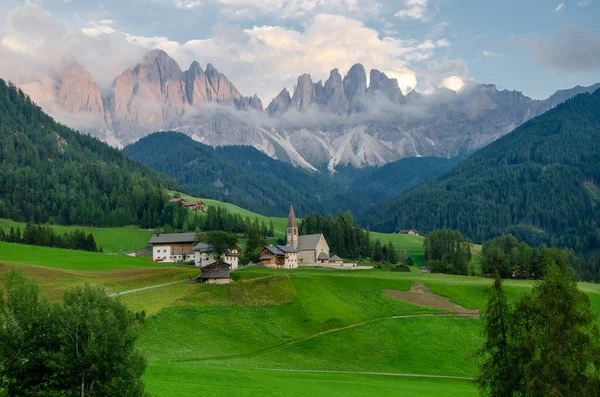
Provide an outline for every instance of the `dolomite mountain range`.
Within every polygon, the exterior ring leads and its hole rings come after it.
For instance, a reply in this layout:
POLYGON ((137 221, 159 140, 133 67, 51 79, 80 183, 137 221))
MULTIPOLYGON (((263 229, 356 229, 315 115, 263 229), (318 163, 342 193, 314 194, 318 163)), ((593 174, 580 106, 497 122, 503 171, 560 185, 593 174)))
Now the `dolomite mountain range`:
POLYGON ((357 63, 343 77, 337 69, 332 70, 326 82, 314 82, 309 74, 300 75, 292 93, 285 88, 264 108, 259 96, 243 96, 230 81, 210 63, 204 69, 196 61, 185 71, 163 50, 155 50, 148 53, 139 64, 116 77, 109 93, 103 94, 90 73, 74 61, 69 63, 44 86, 46 96, 52 98, 53 109, 45 109, 59 121, 117 146, 128 145, 153 132, 167 130, 183 132, 200 142, 213 146, 250 145, 277 159, 311 170, 326 169, 333 173, 338 166, 377 166, 408 157, 432 156, 449 158, 469 154, 508 133, 521 124, 579 93, 593 91, 600 86, 579 87, 557 92, 546 100, 534 100, 517 91, 497 90, 496 86, 469 82, 458 92, 442 88, 432 94, 426 95, 413 91, 404 96, 396 81, 377 70, 370 70, 368 83, 366 69, 357 63))

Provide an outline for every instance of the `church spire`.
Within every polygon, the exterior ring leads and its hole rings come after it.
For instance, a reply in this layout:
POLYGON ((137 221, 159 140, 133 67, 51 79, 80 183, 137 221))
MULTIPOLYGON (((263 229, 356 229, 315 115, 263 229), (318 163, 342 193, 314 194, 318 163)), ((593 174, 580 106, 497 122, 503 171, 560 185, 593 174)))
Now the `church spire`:
POLYGON ((298 247, 298 238, 299 234, 297 220, 294 211, 293 206, 290 206, 290 211, 288 216, 287 231, 287 245, 293 247, 297 249, 298 247))

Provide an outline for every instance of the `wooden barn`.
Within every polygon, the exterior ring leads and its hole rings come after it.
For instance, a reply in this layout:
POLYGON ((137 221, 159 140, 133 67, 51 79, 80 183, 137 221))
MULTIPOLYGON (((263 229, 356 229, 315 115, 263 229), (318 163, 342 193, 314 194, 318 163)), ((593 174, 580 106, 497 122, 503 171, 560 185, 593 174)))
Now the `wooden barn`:
POLYGON ((197 277, 196 280, 202 283, 209 284, 227 284, 231 282, 230 274, 231 270, 231 265, 223 261, 216 261, 202 268, 200 276, 197 277))

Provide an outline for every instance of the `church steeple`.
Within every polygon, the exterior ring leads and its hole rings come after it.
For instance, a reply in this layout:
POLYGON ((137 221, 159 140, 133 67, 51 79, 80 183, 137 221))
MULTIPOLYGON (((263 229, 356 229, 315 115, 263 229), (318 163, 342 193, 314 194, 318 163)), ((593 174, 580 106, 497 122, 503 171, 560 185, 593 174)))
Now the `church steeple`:
POLYGON ((290 211, 288 216, 287 231, 287 245, 293 247, 297 249, 298 247, 298 239, 299 235, 298 226, 296 218, 294 211, 293 206, 290 206, 290 211))

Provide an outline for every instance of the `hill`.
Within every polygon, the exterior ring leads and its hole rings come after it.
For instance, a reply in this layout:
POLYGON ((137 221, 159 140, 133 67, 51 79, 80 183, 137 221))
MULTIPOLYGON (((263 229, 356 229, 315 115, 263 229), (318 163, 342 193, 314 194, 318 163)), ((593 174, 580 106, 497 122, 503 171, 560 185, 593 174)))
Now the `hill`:
POLYGON ((267 215, 284 215, 292 202, 298 207, 299 212, 306 212, 312 207, 321 207, 336 189, 331 179, 324 175, 295 168, 290 164, 275 160, 251 147, 229 147, 213 148, 193 140, 184 134, 172 132, 161 132, 152 134, 125 148, 125 152, 130 156, 157 171, 162 172, 176 179, 179 184, 194 194, 233 203, 244 208, 267 215))
POLYGON ((172 180, 149 169, 127 157, 124 153, 88 136, 83 135, 56 122, 46 114, 18 89, 0 79, 0 218, 7 218, 19 221, 26 221, 102 226, 139 224, 144 217, 149 225, 156 221, 161 213, 164 200, 164 193, 160 186, 171 187, 177 186, 172 180))
POLYGON ((362 225, 378 231, 392 231, 396 228, 415 228, 424 233, 443 227, 457 229, 478 243, 504 233, 511 233, 532 244, 545 243, 558 246, 566 246, 581 251, 596 250, 600 245, 597 229, 600 222, 599 195, 597 184, 600 179, 600 89, 591 94, 581 94, 523 125, 508 135, 482 149, 451 171, 400 196, 382 203, 364 215, 361 220, 362 225))
POLYGON ((299 214, 314 212, 322 214, 334 213, 339 209, 358 215, 384 199, 396 196, 407 189, 441 174, 457 164, 459 160, 438 158, 415 158, 399 160, 380 168, 357 169, 350 167, 344 167, 334 174, 308 171, 274 159, 252 147, 246 146, 229 146, 213 148, 195 141, 186 135, 174 132, 161 132, 152 134, 125 148, 128 155, 155 170, 169 175, 192 194, 227 202, 268 216, 285 216, 292 202, 299 214))

